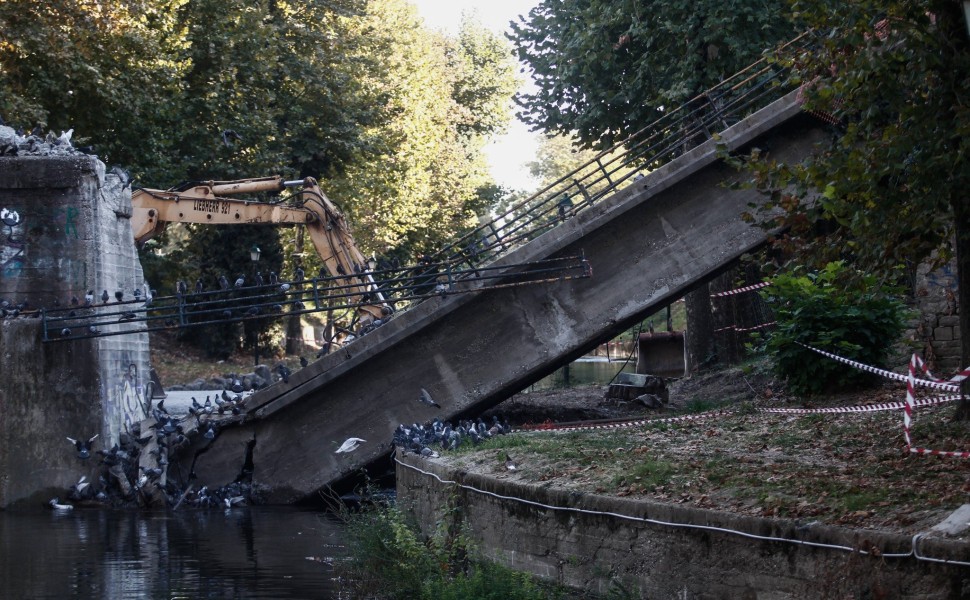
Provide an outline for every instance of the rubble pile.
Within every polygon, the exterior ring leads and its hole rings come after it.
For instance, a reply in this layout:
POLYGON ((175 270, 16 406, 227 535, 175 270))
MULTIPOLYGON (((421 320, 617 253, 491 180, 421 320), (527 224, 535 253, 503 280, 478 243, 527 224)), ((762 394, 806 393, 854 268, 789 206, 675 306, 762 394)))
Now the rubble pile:
POLYGON ((58 135, 53 130, 45 134, 37 128, 32 132, 27 134, 20 132, 9 126, 0 124, 0 157, 9 156, 46 156, 91 154, 91 148, 75 148, 71 141, 73 130, 63 131, 58 135))

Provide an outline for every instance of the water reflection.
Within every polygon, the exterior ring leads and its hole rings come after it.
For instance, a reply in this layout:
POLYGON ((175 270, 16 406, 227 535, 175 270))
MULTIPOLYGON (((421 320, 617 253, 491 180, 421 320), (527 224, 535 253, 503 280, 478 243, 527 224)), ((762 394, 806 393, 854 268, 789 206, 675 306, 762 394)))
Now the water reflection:
POLYGON ((592 385, 607 385, 619 371, 630 372, 635 372, 635 360, 628 361, 618 360, 610 361, 600 357, 591 357, 577 360, 551 374, 532 385, 525 391, 533 391, 592 385))
POLYGON ((329 514, 282 507, 264 508, 236 508, 225 511, 118 512, 103 510, 77 510, 61 514, 53 512, 0 512, 0 599, 107 599, 136 598, 169 599, 223 598, 240 599, 323 599, 339 597, 339 585, 333 578, 332 560, 342 554, 343 529, 339 521, 329 514))

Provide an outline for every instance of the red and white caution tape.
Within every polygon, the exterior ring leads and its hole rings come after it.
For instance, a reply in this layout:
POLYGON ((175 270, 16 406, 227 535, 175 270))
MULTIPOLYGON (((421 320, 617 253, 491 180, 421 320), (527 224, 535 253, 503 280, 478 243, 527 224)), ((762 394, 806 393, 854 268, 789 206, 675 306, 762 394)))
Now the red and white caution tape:
MULTIPOLYGON (((906 402, 883 403, 864 405, 810 409, 786 408, 759 408, 757 412, 783 414, 820 414, 876 412, 890 410, 900 410, 906 408, 906 402)), ((933 406, 958 400, 961 397, 957 396, 944 396, 915 400, 914 407, 922 407, 933 406)))
POLYGON ((907 450, 911 453, 923 455, 931 455, 958 458, 970 458, 970 451, 943 451, 913 446, 910 433, 912 420, 912 411, 916 406, 916 402, 914 398, 915 382, 917 381, 915 375, 917 368, 922 368, 923 361, 915 354, 913 354, 910 361, 907 379, 907 387, 906 402, 904 414, 904 434, 907 450))
POLYGON ((747 332, 765 328, 773 326, 776 324, 776 320, 771 322, 764 323, 746 328, 741 328, 734 325, 727 326, 713 330, 714 334, 715 333, 728 330, 733 330, 737 332, 747 332))
MULTIPOLYGON (((852 366, 861 370, 873 373, 896 381, 907 381, 908 379, 906 375, 901 374, 864 364, 799 342, 795 342, 813 351, 848 365, 852 366)), ((965 378, 968 371, 964 370, 953 379, 946 381, 935 379, 914 379, 914 385, 916 385, 949 391, 959 392, 959 381, 965 378)), ((914 354, 914 359, 922 364, 922 360, 914 354)))
POLYGON ((669 423, 697 421, 716 416, 728 415, 732 411, 724 410, 713 410, 707 412, 676 417, 641 419, 605 422, 570 422, 557 424, 548 422, 532 426, 525 426, 516 430, 516 432, 551 431, 570 431, 603 430, 617 429, 640 426, 658 423, 669 423))
POLYGON ((760 283, 746 286, 722 292, 716 293, 710 295, 711 298, 722 297, 738 294, 763 288, 772 284, 769 282, 762 282, 760 283))

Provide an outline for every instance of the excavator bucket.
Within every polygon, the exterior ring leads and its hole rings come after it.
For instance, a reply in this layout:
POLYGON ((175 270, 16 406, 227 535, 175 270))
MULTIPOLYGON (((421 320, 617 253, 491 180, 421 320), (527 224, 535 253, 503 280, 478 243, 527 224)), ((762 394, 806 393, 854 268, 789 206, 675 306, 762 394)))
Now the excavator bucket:
POLYGON ((638 356, 636 370, 637 374, 649 374, 664 377, 683 377, 686 371, 684 337, 684 332, 665 332, 641 333, 638 340, 638 356))

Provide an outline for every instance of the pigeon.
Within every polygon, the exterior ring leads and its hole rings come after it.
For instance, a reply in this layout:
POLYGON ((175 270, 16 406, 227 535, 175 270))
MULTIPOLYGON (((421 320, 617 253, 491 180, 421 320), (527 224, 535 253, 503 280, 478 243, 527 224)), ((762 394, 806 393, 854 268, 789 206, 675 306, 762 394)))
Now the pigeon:
POLYGON ((186 283, 182 280, 178 280, 176 286, 176 293, 179 295, 185 295, 187 292, 187 287, 186 283))
POLYGON ((87 305, 91 305, 94 301, 94 291, 92 290, 88 290, 85 295, 85 304, 87 305))
POLYGON ((226 275, 220 275, 219 280, 220 289, 223 290, 228 290, 229 288, 229 284, 228 279, 224 276, 226 275))
POLYGON ((258 286, 263 286, 264 282, 262 274, 258 271, 255 275, 255 285, 258 286))
POLYGON ((202 293, 204 290, 204 286, 202 281, 201 278, 197 280, 195 286, 195 292, 198 293, 202 293))
POLYGON ((517 471, 517 463, 512 459, 508 453, 506 453, 505 458, 505 466, 507 470, 512 471, 517 471))
POLYGON ((359 446, 362 443, 366 442, 366 440, 360 438, 352 437, 346 440, 334 453, 347 453, 355 451, 359 446))
POLYGON ((67 440, 74 445, 77 451, 78 458, 84 460, 90 458, 91 445, 100 435, 96 434, 86 441, 82 440, 78 440, 68 437, 67 440))
POLYGON ((132 180, 130 173, 119 165, 114 165, 110 168, 109 173, 116 175, 119 179, 121 183, 122 189, 129 186, 132 180))
POLYGON ((441 405, 434 401, 428 392, 424 388, 420 388, 420 394, 419 399, 422 403, 439 409, 442 408, 441 405))
POLYGON ((301 356, 300 359, 300 365, 305 368, 309 364, 307 359, 305 357, 301 356))
POLYGON ((285 365, 281 364, 276 368, 279 374, 284 383, 288 383, 291 372, 285 365))
POLYGON ((269 281, 271 285, 277 285, 279 282, 278 276, 276 272, 274 271, 270 271, 269 274, 269 281))
POLYGON ((94 325, 90 325, 88 328, 88 333, 94 335, 100 334, 100 330, 94 325))
POLYGON ((234 286, 235 288, 239 288, 244 287, 245 283, 245 278, 243 275, 239 275, 236 280, 235 279, 234 286))
POLYGON ((238 141, 242 142, 242 137, 238 133, 231 129, 228 129, 221 132, 221 137, 224 144, 227 148, 231 148, 233 146, 233 142, 238 141))
POLYGON ((76 499, 80 498, 85 491, 90 485, 90 482, 88 482, 86 476, 82 475, 77 483, 76 483, 70 488, 69 495, 72 499, 76 499))
POLYGON ((73 505, 60 503, 59 497, 56 497, 51 499, 48 503, 48 505, 51 509, 59 511, 68 511, 74 509, 73 505))
POLYGON ((78 306, 79 304, 79 300, 77 296, 76 295, 72 295, 70 302, 72 306, 78 306))
POLYGON ((101 297, 103 304, 107 304, 109 300, 109 295, 106 289, 104 289, 102 294, 101 297))
POLYGON ((71 336, 73 331, 69 328, 63 328, 61 331, 61 337, 62 337, 66 338, 71 336))
POLYGON ((123 301, 124 293, 122 290, 117 290, 115 293, 115 297, 117 301, 119 303, 123 301))

